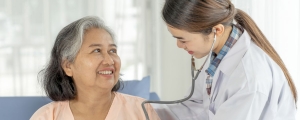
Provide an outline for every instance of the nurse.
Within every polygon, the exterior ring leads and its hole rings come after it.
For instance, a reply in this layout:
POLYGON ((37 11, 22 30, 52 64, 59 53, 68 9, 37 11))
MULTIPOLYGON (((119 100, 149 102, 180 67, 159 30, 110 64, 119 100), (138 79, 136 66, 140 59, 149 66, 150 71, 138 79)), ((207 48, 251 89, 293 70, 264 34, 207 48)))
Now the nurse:
POLYGON ((291 77, 281 58, 255 23, 245 12, 234 7, 230 0, 166 0, 162 11, 162 15, 169 31, 177 41, 177 46, 184 50, 194 58, 200 59, 208 55, 208 60, 204 65, 201 72, 196 80, 195 91, 193 95, 189 100, 179 104, 168 105, 162 109, 156 109, 162 119, 195 120, 295 120, 297 96, 296 89, 291 77))

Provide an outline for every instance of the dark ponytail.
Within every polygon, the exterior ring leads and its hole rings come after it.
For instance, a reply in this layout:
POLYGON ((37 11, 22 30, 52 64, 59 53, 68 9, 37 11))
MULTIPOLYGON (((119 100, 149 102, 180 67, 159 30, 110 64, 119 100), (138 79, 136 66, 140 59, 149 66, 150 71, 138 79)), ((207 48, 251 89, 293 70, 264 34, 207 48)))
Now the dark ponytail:
POLYGON ((249 34, 253 42, 270 56, 280 67, 284 73, 294 97, 295 101, 296 104, 297 102, 297 93, 296 88, 292 79, 287 69, 282 60, 278 54, 261 31, 256 24, 247 13, 246 13, 239 9, 236 9, 237 12, 234 18, 249 34))

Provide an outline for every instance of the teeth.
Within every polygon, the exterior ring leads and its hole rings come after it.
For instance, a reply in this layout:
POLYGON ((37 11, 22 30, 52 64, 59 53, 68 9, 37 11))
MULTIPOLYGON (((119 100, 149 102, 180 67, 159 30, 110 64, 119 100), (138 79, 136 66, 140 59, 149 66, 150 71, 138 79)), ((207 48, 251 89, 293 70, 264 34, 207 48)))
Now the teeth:
POLYGON ((97 72, 100 74, 112 74, 112 71, 101 71, 97 72))

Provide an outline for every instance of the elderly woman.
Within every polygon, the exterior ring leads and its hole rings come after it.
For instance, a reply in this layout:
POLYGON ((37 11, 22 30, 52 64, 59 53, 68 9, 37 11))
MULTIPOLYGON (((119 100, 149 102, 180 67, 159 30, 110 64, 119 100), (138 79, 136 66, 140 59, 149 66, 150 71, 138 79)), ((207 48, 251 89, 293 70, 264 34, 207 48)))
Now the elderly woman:
MULTIPOLYGON (((121 63, 120 59, 117 53, 117 47, 114 41, 112 32, 107 28, 99 18, 95 17, 85 17, 70 24, 61 30, 57 37, 51 53, 51 58, 46 68, 41 72, 43 76, 42 80, 46 93, 54 102, 48 104, 42 107, 33 114, 30 120, 143 120, 145 117, 141 105, 144 99, 116 92, 120 87, 120 83, 119 79, 121 63)), ((150 115, 150 120, 157 120, 160 118, 149 104, 146 108, 150 115)))

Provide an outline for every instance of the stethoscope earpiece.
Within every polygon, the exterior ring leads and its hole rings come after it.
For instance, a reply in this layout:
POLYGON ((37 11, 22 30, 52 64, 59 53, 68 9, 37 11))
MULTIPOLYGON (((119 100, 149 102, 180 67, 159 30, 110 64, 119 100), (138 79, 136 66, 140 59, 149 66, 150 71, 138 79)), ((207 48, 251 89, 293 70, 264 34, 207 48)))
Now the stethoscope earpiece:
POLYGON ((216 29, 213 29, 213 32, 216 33, 216 29))

